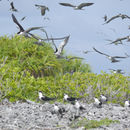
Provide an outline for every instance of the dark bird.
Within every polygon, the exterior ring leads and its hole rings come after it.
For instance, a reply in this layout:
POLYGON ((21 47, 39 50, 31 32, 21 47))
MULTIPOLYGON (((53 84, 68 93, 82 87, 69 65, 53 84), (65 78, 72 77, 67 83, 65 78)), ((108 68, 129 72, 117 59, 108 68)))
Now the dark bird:
POLYGON ((97 53, 104 55, 111 61, 111 63, 119 62, 120 60, 117 60, 118 58, 128 58, 128 56, 111 56, 101 52, 96 49, 94 47, 93 48, 97 53), (117 59, 116 59, 117 58, 117 59))
POLYGON ((104 103, 108 101, 108 98, 106 96, 102 95, 100 95, 100 102, 104 103))
POLYGON ((81 4, 77 6, 67 3, 59 3, 60 5, 65 6, 72 7, 76 10, 84 10, 82 8, 86 6, 90 6, 94 4, 95 3, 81 3, 81 4))
POLYGON ((130 19, 130 17, 124 14, 119 14, 115 16, 114 16, 106 21, 104 24, 106 24, 117 18, 122 18, 122 20, 127 18, 130 19))
POLYGON ((39 99, 42 101, 48 101, 55 100, 55 98, 51 98, 43 95, 41 91, 38 92, 39 96, 39 99))
POLYGON ((125 107, 130 107, 130 101, 126 100, 124 106, 125 107))
POLYGON ((121 69, 114 70, 116 69, 108 69, 110 70, 114 73, 118 74, 116 73, 120 74, 124 74, 124 71, 123 73, 121 69))
POLYGON ((62 53, 65 46, 68 42, 70 35, 66 37, 65 37, 64 41, 61 42, 58 48, 56 46, 53 40, 53 45, 54 45, 56 50, 55 50, 54 54, 55 54, 57 58, 60 58, 62 53))
POLYGON ((19 12, 18 11, 14 6, 13 2, 11 2, 10 5, 12 7, 9 9, 15 12, 19 12))
POLYGON ((39 5, 35 4, 35 6, 41 9, 41 15, 44 16, 46 12, 46 10, 49 11, 49 8, 43 5, 39 5))
POLYGON ((37 29, 41 29, 43 27, 32 27, 25 30, 24 29, 19 23, 14 15, 12 13, 12 18, 14 23, 17 24, 18 28, 19 26, 19 32, 16 33, 24 36, 27 37, 28 37, 28 34, 30 34, 30 31, 37 30, 37 29))
POLYGON ((98 108, 100 108, 102 106, 102 102, 100 101, 96 98, 94 98, 94 105, 98 108))

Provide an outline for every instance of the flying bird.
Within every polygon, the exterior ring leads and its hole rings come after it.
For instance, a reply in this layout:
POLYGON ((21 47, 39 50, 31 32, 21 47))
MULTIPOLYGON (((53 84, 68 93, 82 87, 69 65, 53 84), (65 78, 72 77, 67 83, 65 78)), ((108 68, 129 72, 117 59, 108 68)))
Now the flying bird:
POLYGON ((49 8, 48 7, 43 5, 39 5, 35 4, 35 6, 41 9, 41 15, 44 16, 46 12, 46 10, 49 11, 49 8))
POLYGON ((128 42, 130 40, 130 36, 125 36, 127 37, 118 38, 110 43, 108 44, 113 44, 118 45, 119 44, 123 44, 122 41, 127 39, 128 42))
POLYGON ((41 101, 48 101, 55 100, 55 98, 51 98, 43 95, 41 91, 38 92, 39 98, 41 101))
POLYGON ((111 62, 112 63, 118 62, 121 61, 116 59, 120 58, 128 58, 128 56, 111 56, 107 54, 103 53, 99 51, 93 47, 94 51, 95 51, 100 54, 105 55, 111 62))
POLYGON ((14 6, 13 2, 11 2, 10 5, 12 7, 9 9, 15 12, 19 12, 18 11, 14 6))
POLYGON ((53 45, 54 45, 56 50, 55 50, 54 54, 55 54, 57 58, 60 58, 62 53, 65 46, 68 42, 70 35, 66 37, 65 37, 64 41, 61 42, 58 48, 56 46, 53 40, 53 45))
POLYGON ((90 6, 94 4, 95 3, 82 3, 77 6, 67 3, 59 3, 60 5, 65 6, 72 7, 76 10, 84 10, 82 8, 86 6, 90 6))
POLYGON ((37 29, 41 29, 43 27, 32 27, 25 30, 24 29, 19 23, 14 15, 12 13, 12 18, 14 23, 17 24, 18 28, 19 26, 19 32, 16 33, 24 36, 26 37, 30 37, 27 35, 30 34, 30 31, 37 30, 37 29))
POLYGON ((114 73, 118 74, 116 73, 120 74, 118 73, 123 74, 124 74, 124 71, 123 73, 121 69, 114 70, 116 69, 108 69, 110 70, 114 73))
POLYGON ((106 24, 117 18, 122 18, 122 20, 127 18, 130 19, 130 17, 127 15, 123 14, 119 14, 115 16, 114 16, 106 21, 104 24, 106 24))

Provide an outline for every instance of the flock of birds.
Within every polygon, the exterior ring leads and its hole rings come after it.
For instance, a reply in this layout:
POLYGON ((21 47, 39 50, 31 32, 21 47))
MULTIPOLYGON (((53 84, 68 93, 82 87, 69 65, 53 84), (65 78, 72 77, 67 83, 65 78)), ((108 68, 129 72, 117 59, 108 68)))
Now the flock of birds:
MULTIPOLYGON (((33 43, 39 45, 43 45, 44 40, 49 42, 51 40, 54 47, 55 48, 54 53, 57 57, 58 58, 64 58, 69 61, 73 59, 82 59, 84 58, 76 57, 68 58, 62 55, 63 50, 65 46, 68 42, 70 36, 66 36, 61 38, 49 38, 47 33, 45 29, 42 28, 44 27, 32 27, 25 30, 20 23, 19 23, 14 14, 12 14, 12 18, 14 23, 19 27, 19 32, 18 30, 17 34, 22 35, 26 37, 32 37, 36 39, 37 41, 33 43), (35 35, 30 32, 34 30, 39 30, 45 33, 46 34, 46 38, 44 39, 35 35), (56 40, 60 40, 63 39, 63 43, 62 41, 58 48, 54 42, 56 40)), ((129 55, 125 53, 125 56, 111 56, 102 52, 98 50, 94 47, 93 46, 93 51, 86 51, 83 53, 87 54, 87 53, 95 51, 96 52, 107 57, 111 62, 112 63, 120 62, 119 58, 120 59, 125 59, 129 57, 130 57, 130 55, 129 55)), ((59 5, 67 7, 71 7, 75 10, 84 10, 85 7, 91 6, 95 3, 90 3, 86 2, 88 3, 82 3, 78 5, 74 5, 69 3, 59 3, 59 5)), ((117 15, 112 17, 108 19, 107 15, 104 16, 104 24, 107 24, 118 18, 125 19, 130 19, 130 17, 127 15, 123 14, 119 14, 117 15)), ((119 44, 123 44, 122 40, 128 40, 126 41, 130 42, 130 37, 129 35, 121 38, 118 38, 115 40, 114 41, 110 40, 108 41, 112 41, 108 44, 113 44, 117 45, 119 44)), ((44 5, 35 4, 35 8, 36 7, 41 10, 41 16, 44 16, 46 13, 46 11, 49 11, 49 7, 48 7, 44 5)), ((17 7, 16 9, 13 2, 10 2, 10 10, 14 12, 18 12, 18 11, 17 7)), ((120 69, 108 69, 110 70, 114 73, 119 73, 124 74, 124 72, 120 69)), ((25 17, 21 18, 21 21, 25 19, 27 17, 23 16, 25 17)))
MULTIPOLYGON (((81 98, 71 97, 66 94, 64 94, 63 101, 71 103, 73 105, 74 105, 75 108, 80 111, 80 110, 83 111, 81 110, 86 110, 86 109, 84 105, 80 104, 78 100, 82 99, 81 98)), ((94 101, 93 106, 98 107, 96 108, 100 108, 103 106, 101 105, 107 103, 108 99, 106 96, 102 95, 100 95, 100 99, 94 97, 94 101)), ((43 95, 42 91, 39 91, 38 93, 39 99, 40 101, 44 101, 44 102, 56 100, 56 98, 51 98, 44 95, 43 95)), ((59 107, 57 103, 54 103, 54 108, 53 108, 55 112, 62 114, 62 113, 66 111, 64 109, 59 107)), ((124 104, 125 109, 126 108, 130 108, 130 101, 126 100, 124 104)))

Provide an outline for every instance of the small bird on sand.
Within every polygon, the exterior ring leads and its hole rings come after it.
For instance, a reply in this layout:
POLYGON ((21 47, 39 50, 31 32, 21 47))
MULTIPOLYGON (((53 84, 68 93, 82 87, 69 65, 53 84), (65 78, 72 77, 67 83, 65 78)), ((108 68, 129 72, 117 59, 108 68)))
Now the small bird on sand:
POLYGON ((55 100, 55 98, 51 98, 43 95, 41 91, 38 92, 39 98, 41 101, 48 101, 55 100))
POLYGON ((94 4, 95 3, 82 3, 76 6, 77 5, 73 5, 69 3, 59 3, 60 5, 65 6, 72 7, 76 10, 84 10, 82 8, 86 6, 90 6, 94 4))

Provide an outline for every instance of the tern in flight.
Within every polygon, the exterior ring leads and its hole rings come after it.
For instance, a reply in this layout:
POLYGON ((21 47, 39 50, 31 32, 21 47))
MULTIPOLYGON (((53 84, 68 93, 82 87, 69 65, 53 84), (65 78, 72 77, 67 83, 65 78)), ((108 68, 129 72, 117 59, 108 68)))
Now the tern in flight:
POLYGON ((41 15, 44 16, 46 12, 46 10, 49 11, 49 8, 43 5, 39 5, 35 4, 35 6, 41 9, 41 15))
POLYGON ((52 42, 55 47, 56 51, 55 49, 55 52, 54 52, 58 59, 59 58, 60 58, 62 53, 65 46, 68 42, 70 35, 66 37, 65 37, 64 41, 61 42, 58 48, 57 48, 53 40, 52 39, 53 42, 52 42))
POLYGON ((29 33, 31 32, 29 31, 38 30, 36 29, 41 29, 43 27, 32 27, 25 30, 24 29, 19 23, 14 15, 12 13, 12 18, 14 23, 17 24, 17 25, 19 28, 20 29, 19 32, 16 33, 24 36, 27 37, 28 37, 28 34, 33 35, 29 33))
POLYGON ((112 63, 118 62, 121 61, 116 59, 120 58, 128 58, 130 56, 111 56, 107 54, 103 53, 99 51, 93 47, 94 51, 95 51, 100 54, 105 55, 111 62, 112 63))
POLYGON ((72 7, 76 10, 84 10, 82 8, 86 6, 90 6, 94 4, 95 3, 82 3, 77 6, 67 3, 59 3, 60 5, 65 6, 72 7))
POLYGON ((117 18, 122 18, 122 20, 127 18, 130 19, 130 17, 127 15, 123 14, 119 14, 115 16, 114 16, 106 21, 104 24, 106 24, 117 18))
POLYGON ((10 5, 12 7, 9 9, 15 12, 19 12, 18 11, 14 6, 13 2, 11 2, 10 5))
POLYGON ((121 69, 116 69, 118 70, 114 69, 108 69, 111 71, 113 71, 111 72, 118 74, 116 73, 120 74, 124 74, 124 71, 123 73, 121 69))

